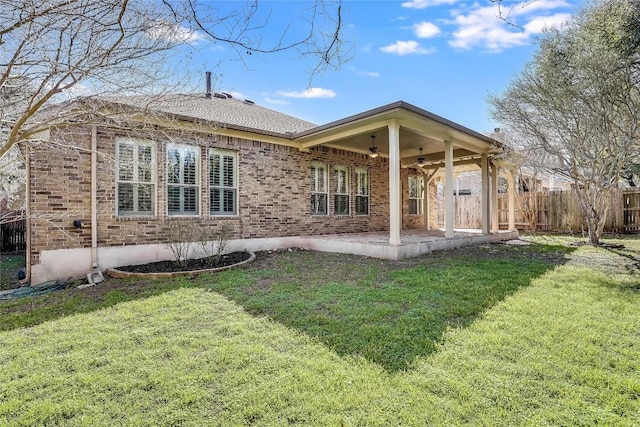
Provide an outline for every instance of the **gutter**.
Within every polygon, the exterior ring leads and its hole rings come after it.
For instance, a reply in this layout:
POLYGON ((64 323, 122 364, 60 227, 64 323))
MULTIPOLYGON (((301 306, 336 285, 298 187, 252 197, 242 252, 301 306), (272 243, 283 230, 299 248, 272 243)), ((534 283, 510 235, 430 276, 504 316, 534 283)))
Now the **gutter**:
POLYGON ((26 235, 25 274, 25 279, 21 283, 31 283, 31 257, 32 253, 31 234, 31 158, 30 141, 26 141, 25 144, 25 190, 26 195, 25 206, 26 235))
POLYGON ((92 127, 91 140, 91 268, 93 269, 97 268, 97 128, 94 124, 92 127))

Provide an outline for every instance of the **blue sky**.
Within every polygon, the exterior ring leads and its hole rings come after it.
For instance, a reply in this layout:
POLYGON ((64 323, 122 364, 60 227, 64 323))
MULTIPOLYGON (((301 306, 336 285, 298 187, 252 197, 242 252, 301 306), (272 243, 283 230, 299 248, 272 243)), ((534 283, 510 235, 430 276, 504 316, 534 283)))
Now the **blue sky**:
MULTIPOLYGON (((480 132, 487 132, 500 125, 491 120, 488 113, 487 95, 501 92, 515 75, 533 57, 535 36, 546 26, 562 24, 581 5, 579 0, 540 0, 522 3, 505 0, 503 13, 509 13, 509 23, 499 19, 496 5, 487 0, 473 2, 452 0, 408 0, 404 1, 344 1, 343 6, 343 38, 349 42, 351 59, 338 70, 329 70, 309 81, 310 61, 298 58, 294 52, 274 55, 250 55, 241 62, 228 46, 201 44, 193 61, 217 75, 215 88, 262 105, 318 124, 322 124, 393 102, 403 100, 480 132)), ((311 3, 302 1, 260 2, 261 13, 270 13, 269 24, 260 31, 266 41, 280 34, 283 24, 293 21, 291 32, 295 35, 297 15, 311 3)), ((242 3, 222 2, 223 6, 232 9, 242 3)))

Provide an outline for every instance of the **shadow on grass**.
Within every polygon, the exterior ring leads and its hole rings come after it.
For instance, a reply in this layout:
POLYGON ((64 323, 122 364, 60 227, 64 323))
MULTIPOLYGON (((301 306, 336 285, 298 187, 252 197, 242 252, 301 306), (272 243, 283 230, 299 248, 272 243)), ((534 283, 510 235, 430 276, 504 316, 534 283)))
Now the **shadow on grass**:
POLYGON ((525 247, 511 247, 504 245, 483 246, 436 253, 404 263, 361 258, 342 255, 298 252, 279 255, 275 263, 265 262, 248 270, 231 272, 215 277, 209 288, 239 303, 252 314, 265 316, 315 337, 341 355, 359 355, 379 364, 391 373, 409 368, 414 358, 432 353, 446 328, 467 326, 483 312, 552 268, 566 261, 565 255, 573 249, 557 246, 534 245, 525 247))
MULTIPOLYGON (((610 253, 621 257, 627 260, 624 263, 624 268, 628 274, 636 274, 640 273, 640 251, 627 248, 613 248, 605 247, 610 253)), ((640 289, 640 283, 637 288, 640 289)))
POLYGON ((274 320, 315 337, 341 355, 359 355, 379 364, 391 372, 406 369, 417 356, 423 356, 433 352, 444 331, 449 327, 465 327, 483 312, 563 261, 570 248, 544 245, 512 246, 492 244, 433 253, 422 257, 401 261, 391 261, 347 255, 301 251, 286 251, 274 253, 259 253, 256 262, 244 269, 226 271, 214 275, 156 280, 110 279, 98 286, 81 290, 74 288, 39 297, 0 302, 0 331, 31 326, 64 316, 88 312, 136 299, 146 298, 179 288, 200 287, 215 291, 237 302, 252 314, 268 316, 274 320))
POLYGON ((113 306, 122 302, 150 297, 179 288, 198 286, 191 280, 172 281, 168 280, 109 279, 97 286, 83 289, 72 287, 45 295, 0 301, 0 331, 9 330, 32 326, 63 317, 80 313, 85 313, 113 306))

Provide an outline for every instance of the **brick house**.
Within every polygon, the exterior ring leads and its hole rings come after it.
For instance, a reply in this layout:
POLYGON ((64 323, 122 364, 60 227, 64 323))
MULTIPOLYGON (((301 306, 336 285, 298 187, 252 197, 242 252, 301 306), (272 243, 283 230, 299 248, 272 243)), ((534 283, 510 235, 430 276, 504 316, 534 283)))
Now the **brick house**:
POLYGON ((512 238, 514 234, 490 235, 489 176, 499 165, 491 163, 491 156, 503 149, 499 142, 410 104, 401 101, 320 126, 224 94, 202 95, 166 95, 158 98, 134 97, 87 99, 57 107, 54 120, 47 121, 37 138, 44 142, 31 145, 27 167, 28 208, 28 273, 33 283, 69 276, 81 276, 93 270, 172 258, 164 243, 162 228, 169 220, 189 220, 197 227, 215 230, 225 224, 231 229, 229 250, 258 250, 291 247, 341 251, 388 258, 402 258, 438 249, 431 244, 408 248, 403 238, 404 230, 428 230, 435 225, 435 188, 430 181, 438 175, 451 179, 454 170, 481 170, 486 194, 482 240, 471 240, 454 235, 453 222, 449 217, 442 238, 448 248, 498 238, 512 238), (325 242, 324 246, 312 243, 311 236, 383 232, 389 237, 380 245, 325 242))

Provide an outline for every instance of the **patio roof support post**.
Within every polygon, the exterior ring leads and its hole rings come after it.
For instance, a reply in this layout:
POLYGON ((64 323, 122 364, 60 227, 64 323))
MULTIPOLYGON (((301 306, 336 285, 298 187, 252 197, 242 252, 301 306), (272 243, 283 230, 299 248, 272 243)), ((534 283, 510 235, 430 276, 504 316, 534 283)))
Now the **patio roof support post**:
POLYGON ((430 229, 429 224, 430 217, 429 213, 430 207, 430 181, 425 179, 424 182, 425 191, 424 198, 424 209, 423 213, 424 219, 424 227, 425 231, 430 229))
POLYGON ((400 232, 401 226, 401 200, 400 159, 399 123, 395 120, 388 122, 389 142, 389 202, 390 224, 390 234, 389 243, 392 245, 399 245, 401 242, 400 232))
POLYGON ((514 173, 512 169, 508 169, 507 172, 508 194, 508 227, 509 231, 516 231, 515 220, 515 201, 516 193, 514 173))
POLYGON ((482 213, 481 217, 482 233, 484 235, 489 235, 489 212, 490 208, 489 203, 489 165, 487 153, 483 153, 481 159, 481 169, 482 173, 481 186, 481 209, 482 213))
POLYGON ((431 205, 432 207, 431 198, 430 188, 433 180, 440 167, 436 167, 432 173, 426 172, 425 185, 425 189, 426 193, 425 198, 425 230, 431 230, 430 224, 431 214, 430 216, 431 205))
POLYGON ((445 186, 444 190, 445 194, 445 238, 453 238, 454 236, 454 198, 453 157, 453 143, 450 141, 444 141, 445 151, 445 186))
POLYGON ((491 232, 499 232, 499 220, 498 197, 498 181, 499 169, 497 165, 491 162, 491 232))

